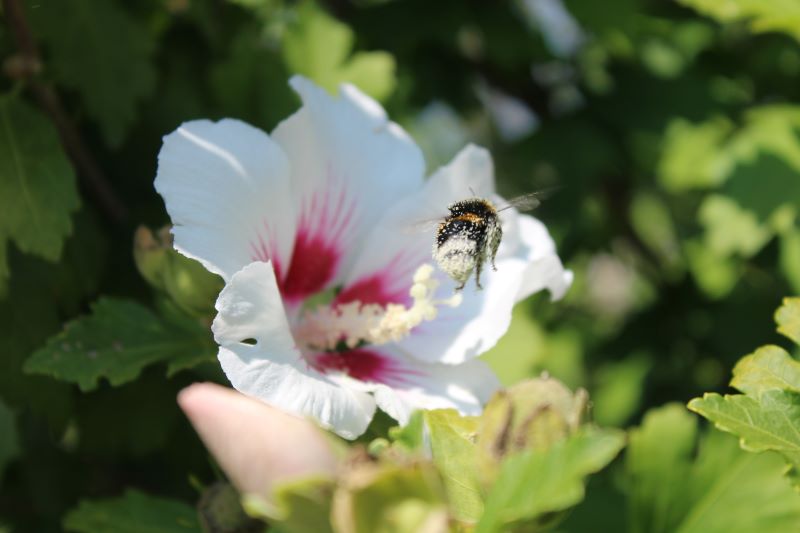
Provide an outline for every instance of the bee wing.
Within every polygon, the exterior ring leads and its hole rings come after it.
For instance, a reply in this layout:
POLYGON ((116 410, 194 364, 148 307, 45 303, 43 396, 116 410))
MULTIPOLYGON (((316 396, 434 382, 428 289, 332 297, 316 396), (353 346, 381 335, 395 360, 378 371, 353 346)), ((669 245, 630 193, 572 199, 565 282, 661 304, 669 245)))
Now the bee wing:
POLYGON ((550 188, 525 194, 508 200, 506 205, 499 209, 498 211, 502 211, 513 207, 521 211, 529 211, 534 209, 541 205, 542 200, 548 197, 553 192, 559 188, 557 187, 552 187, 550 188))
POLYGON ((443 216, 438 216, 438 217, 412 222, 402 229, 404 233, 420 233, 433 231, 441 224, 444 218, 443 216))
POLYGON ((538 207, 541 203, 541 199, 536 191, 535 193, 530 193, 513 198, 508 201, 508 205, 502 209, 507 209, 513 207, 521 211, 529 211, 538 207))

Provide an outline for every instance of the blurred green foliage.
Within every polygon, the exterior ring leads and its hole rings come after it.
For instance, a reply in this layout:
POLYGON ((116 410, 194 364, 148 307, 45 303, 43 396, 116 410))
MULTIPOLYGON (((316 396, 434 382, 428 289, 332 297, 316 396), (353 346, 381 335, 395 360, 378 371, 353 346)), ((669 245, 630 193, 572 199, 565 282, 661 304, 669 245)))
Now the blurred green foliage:
MULTIPOLYGON (((540 294, 518 306, 510 332, 486 358, 507 385, 546 371, 571 387, 588 389, 595 420, 615 427, 645 424, 633 432, 625 460, 590 482, 586 499, 560 528, 583 532, 588 525, 635 531, 737 531, 756 523, 761 531, 782 531, 797 515, 774 456, 744 453, 717 431, 699 432, 690 415, 671 407, 644 414, 670 401, 685 402, 708 391, 724 392, 735 361, 764 342, 787 343, 775 334, 770 316, 783 297, 800 292, 800 11, 793 0, 658 0, 560 1, 286 0, 63 0, 50 2, 6 0, 0 16, 0 412, 0 531, 101 531, 104 512, 149 517, 177 521, 198 498, 187 477, 211 483, 217 476, 204 450, 173 402, 176 391, 193 380, 223 381, 208 329, 215 282, 186 259, 133 252, 136 227, 160 228, 169 221, 152 185, 160 139, 186 119, 234 116, 269 131, 299 105, 285 81, 296 71, 333 90, 340 81, 352 81, 381 102, 421 145, 430 169, 446 162, 464 142, 475 141, 492 149, 501 192, 510 195, 553 186, 560 187, 535 214, 546 222, 577 282, 564 301, 554 304, 540 294), (714 515, 685 498, 711 490, 722 491, 714 515), (21 6, 33 41, 19 35, 23 25, 14 6, 21 6), (744 508, 764 510, 758 523, 741 514, 744 508), (628 505, 628 523, 607 510, 628 505), (105 365, 104 356, 120 353, 117 363, 105 365), (730 486, 713 485, 727 471, 730 486)), ((796 390, 740 388, 745 365, 797 363, 784 348, 773 347, 738 364, 733 385, 746 394, 729 397, 713 396, 692 406, 727 430, 739 430, 717 420, 737 402, 776 412, 796 411, 796 390)), ((776 448, 750 440, 752 449, 776 448)), ((788 460, 796 465, 796 442, 788 460)))
POLYGON ((653 410, 646 415, 641 427, 631 432, 625 463, 624 490, 628 498, 629 526, 631 531, 654 532, 712 532, 789 531, 795 529, 800 521, 800 499, 783 476, 783 466, 779 458, 771 454, 754 455, 742 451, 733 438, 712 430, 703 433, 698 430, 698 421, 679 404, 670 404, 653 410))
MULTIPOLYGON (((708 393, 689 402, 689 408, 712 421, 719 429, 738 435, 742 448, 749 451, 758 452, 773 450, 783 455, 789 465, 789 474, 796 487, 800 487, 800 407, 800 363, 781 347, 773 345, 766 345, 740 360, 734 368, 730 385, 744 394, 723 395, 708 393)), ((776 313, 778 331, 800 345, 800 298, 787 298, 776 313)))

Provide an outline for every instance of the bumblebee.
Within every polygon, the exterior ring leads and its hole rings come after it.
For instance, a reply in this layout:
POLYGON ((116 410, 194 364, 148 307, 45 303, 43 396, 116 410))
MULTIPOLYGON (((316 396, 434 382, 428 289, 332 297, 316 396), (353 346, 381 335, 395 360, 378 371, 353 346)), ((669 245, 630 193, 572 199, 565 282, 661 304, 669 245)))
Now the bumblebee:
POLYGON ((433 247, 433 257, 441 269, 459 284, 455 291, 462 290, 474 270, 477 289, 481 290, 480 277, 484 265, 488 259, 496 272, 495 258, 502 239, 502 230, 499 212, 512 207, 522 210, 531 210, 540 204, 538 193, 532 193, 510 200, 507 206, 499 209, 489 200, 477 197, 470 198, 456 202, 448 206, 450 213, 438 226, 436 238, 433 247))

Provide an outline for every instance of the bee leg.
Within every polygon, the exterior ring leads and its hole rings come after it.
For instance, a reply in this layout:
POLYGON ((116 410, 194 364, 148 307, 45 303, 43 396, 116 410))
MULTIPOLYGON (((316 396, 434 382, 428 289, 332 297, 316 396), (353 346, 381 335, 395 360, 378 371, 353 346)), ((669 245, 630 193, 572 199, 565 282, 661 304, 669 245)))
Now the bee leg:
POLYGON ((500 226, 498 226, 496 236, 492 239, 490 244, 491 260, 491 264, 494 271, 498 271, 495 262, 496 254, 497 254, 502 237, 502 230, 500 226))
POLYGON ((465 287, 466 281, 465 279, 460 285, 455 288, 456 293, 457 292, 461 291, 465 287))
POLYGON ((482 290, 482 287, 480 283, 480 276, 482 269, 483 261, 479 260, 476 265, 475 281, 477 286, 478 290, 482 290))

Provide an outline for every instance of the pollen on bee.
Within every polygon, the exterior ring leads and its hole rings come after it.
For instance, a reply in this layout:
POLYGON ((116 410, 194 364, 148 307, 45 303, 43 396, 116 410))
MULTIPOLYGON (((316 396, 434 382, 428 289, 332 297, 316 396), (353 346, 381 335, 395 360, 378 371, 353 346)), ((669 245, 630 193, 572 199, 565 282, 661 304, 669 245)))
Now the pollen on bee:
POLYGON ((440 282, 433 277, 434 267, 427 263, 420 266, 415 272, 409 293, 413 301, 410 307, 399 304, 389 304, 384 307, 378 304, 363 304, 357 301, 331 306, 321 305, 313 310, 306 311, 302 321, 294 332, 296 340, 309 349, 320 350, 335 350, 342 342, 351 349, 363 344, 378 345, 399 341, 408 335, 412 329, 424 322, 436 319, 441 306, 456 307, 462 303, 462 295, 457 293, 446 299, 436 299, 435 294, 440 282))

